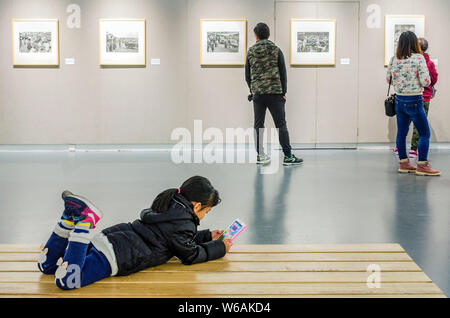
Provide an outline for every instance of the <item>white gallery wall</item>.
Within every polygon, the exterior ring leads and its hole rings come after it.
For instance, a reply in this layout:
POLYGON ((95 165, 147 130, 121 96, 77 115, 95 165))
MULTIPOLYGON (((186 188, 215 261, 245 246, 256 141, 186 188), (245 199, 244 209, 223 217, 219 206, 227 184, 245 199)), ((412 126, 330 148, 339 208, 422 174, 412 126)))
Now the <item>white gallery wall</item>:
MULTIPOLYGON (((384 15, 389 14, 423 14, 426 18, 425 32, 430 44, 430 54, 439 61, 438 70, 440 75, 437 98, 432 101, 430 116, 433 141, 450 142, 449 75, 450 71, 448 53, 450 49, 449 31, 450 0, 279 1, 265 0, 0 0, 0 36, 4 40, 0 48, 0 144, 136 144, 171 143, 170 136, 173 129, 179 127, 192 128, 194 119, 203 119, 203 128, 214 127, 222 129, 237 127, 247 128, 253 125, 252 105, 247 100, 248 89, 244 81, 244 67, 200 66, 200 19, 248 19, 248 48, 255 42, 252 31, 255 24, 262 21, 270 26, 273 40, 281 47, 285 55, 288 71, 288 91, 287 116, 292 142, 309 144, 387 142, 395 140, 395 121, 384 116, 383 104, 386 93, 384 58, 384 15), (58 68, 12 67, 11 18, 58 18, 60 22, 60 51, 61 63, 58 68), (100 67, 98 55, 98 22, 99 18, 145 18, 147 22, 147 67, 100 67), (337 18, 337 43, 336 66, 290 67, 289 62, 290 18, 337 18), (81 6, 81 29, 69 29, 66 24, 66 8, 71 2, 81 6), (366 12, 368 5, 379 5, 381 19, 379 28, 368 28, 367 19, 372 13, 366 12), (65 65, 65 58, 75 58, 75 65, 65 65), (350 58, 350 65, 340 65, 340 58, 350 58), (161 59, 161 65, 151 65, 151 58, 161 59)), ((268 127, 274 126, 269 114, 265 119, 268 127)))
POLYGON ((182 0, 43 0, 0 0, 0 36, 7 40, 0 50, 0 144, 112 144, 167 143, 173 128, 185 125, 187 114, 187 66, 186 49, 187 2, 182 0), (40 18, 57 17, 60 21, 60 46, 61 64, 59 68, 13 68, 11 52, 11 18, 40 18), (99 52, 98 19, 111 18, 145 18, 147 22, 147 67, 117 67, 103 68, 99 66, 99 52), (69 29, 66 24, 67 17, 66 8, 72 2, 81 6, 81 29, 69 29), (150 57, 161 58, 161 66, 150 66, 150 57), (65 65, 64 58, 75 58, 75 65, 65 65))
POLYGON ((383 112, 376 110, 382 102, 387 91, 384 78, 387 69, 383 67, 384 57, 384 26, 380 29, 366 28, 366 20, 368 15, 365 11, 370 4, 379 4, 383 16, 388 14, 395 15, 403 14, 412 15, 425 15, 425 35, 430 44, 429 53, 432 58, 437 58, 439 64, 437 68, 439 75, 439 81, 437 85, 438 93, 431 103, 429 119, 431 130, 432 141, 450 142, 450 126, 448 122, 450 115, 450 54, 450 38, 448 34, 450 27, 450 1, 444 0, 362 0, 361 5, 361 10, 359 46, 360 53, 359 76, 359 113, 358 117, 359 135, 359 141, 364 142, 395 141, 396 131, 396 119, 387 119, 383 112))

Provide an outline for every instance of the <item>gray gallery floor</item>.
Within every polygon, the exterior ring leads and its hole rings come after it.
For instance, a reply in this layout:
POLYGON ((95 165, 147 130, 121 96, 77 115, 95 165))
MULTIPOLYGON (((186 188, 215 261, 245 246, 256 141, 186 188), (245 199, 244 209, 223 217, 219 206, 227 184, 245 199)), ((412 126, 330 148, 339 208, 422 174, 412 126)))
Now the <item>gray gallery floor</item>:
POLYGON ((224 228, 237 216, 248 224, 248 228, 235 243, 273 244, 330 243, 374 243, 393 242, 400 243, 417 263, 446 294, 450 297, 450 150, 432 150, 431 155, 433 166, 442 170, 443 176, 435 178, 396 174, 395 160, 390 150, 306 150, 297 152, 305 159, 304 166, 281 168, 278 173, 265 175, 253 164, 172 164, 169 152, 53 153, 0 153, 0 243, 40 243, 45 241, 63 208, 60 193, 65 189, 87 196, 105 211, 105 215, 100 228, 137 218, 142 209, 148 207, 159 192, 170 187, 178 187, 184 179, 196 174, 208 177, 220 192, 223 202, 202 221, 201 228, 224 228))

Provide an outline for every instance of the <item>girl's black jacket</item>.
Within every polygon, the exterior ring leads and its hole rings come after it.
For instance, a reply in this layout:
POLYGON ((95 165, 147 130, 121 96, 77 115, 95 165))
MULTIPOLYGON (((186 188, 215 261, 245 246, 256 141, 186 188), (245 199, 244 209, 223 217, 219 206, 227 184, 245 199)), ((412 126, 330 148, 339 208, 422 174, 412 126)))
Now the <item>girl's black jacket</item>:
POLYGON ((193 211, 193 205, 182 196, 177 194, 174 198, 168 211, 161 213, 157 213, 148 208, 142 211, 139 219, 131 223, 124 223, 113 226, 102 231, 113 246, 116 258, 118 269, 117 275, 126 275, 140 271, 147 268, 163 264, 174 256, 178 257, 183 264, 187 265, 209 261, 223 257, 226 253, 225 244, 220 240, 212 241, 210 230, 196 231, 200 221, 193 211))

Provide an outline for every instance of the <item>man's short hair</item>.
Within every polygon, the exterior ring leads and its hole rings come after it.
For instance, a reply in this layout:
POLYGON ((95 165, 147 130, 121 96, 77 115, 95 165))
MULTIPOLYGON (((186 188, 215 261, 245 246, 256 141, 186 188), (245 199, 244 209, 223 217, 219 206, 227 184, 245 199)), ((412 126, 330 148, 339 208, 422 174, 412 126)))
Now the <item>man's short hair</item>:
POLYGON ((428 49, 429 43, 428 45, 428 41, 424 38, 423 37, 419 38, 419 43, 421 47, 422 51, 423 52, 425 53, 428 49))
POLYGON ((256 25, 254 29, 254 32, 260 40, 264 40, 269 38, 270 34, 270 30, 267 24, 261 22, 256 25))

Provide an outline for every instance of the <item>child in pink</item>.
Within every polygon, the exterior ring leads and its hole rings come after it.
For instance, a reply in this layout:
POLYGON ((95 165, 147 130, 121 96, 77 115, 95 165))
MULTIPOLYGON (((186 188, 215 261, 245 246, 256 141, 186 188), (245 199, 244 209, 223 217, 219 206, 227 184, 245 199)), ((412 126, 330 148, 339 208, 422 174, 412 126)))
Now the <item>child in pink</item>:
MULTIPOLYGON (((430 57, 426 52, 428 48, 428 41, 423 38, 419 38, 419 42, 428 68, 431 81, 431 85, 424 88, 423 96, 425 112, 428 115, 429 108, 431 99, 434 97, 434 86, 438 80, 438 74, 434 62, 430 58, 430 57)), ((416 128, 414 128, 413 136, 411 142, 411 150, 409 154, 409 157, 414 159, 418 157, 418 151, 417 153, 418 145, 419 135, 416 128)))

